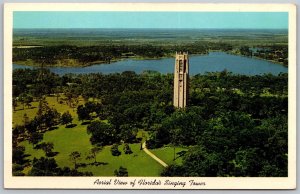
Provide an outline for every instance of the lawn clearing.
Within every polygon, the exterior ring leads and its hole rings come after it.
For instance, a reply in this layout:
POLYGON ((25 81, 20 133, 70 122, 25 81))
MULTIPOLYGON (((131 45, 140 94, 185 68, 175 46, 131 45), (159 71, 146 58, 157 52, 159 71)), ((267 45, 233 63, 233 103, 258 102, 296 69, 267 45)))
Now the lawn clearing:
POLYGON ((123 153, 119 156, 112 156, 110 149, 111 146, 106 146, 97 156, 97 161, 105 164, 96 166, 89 165, 84 168, 80 168, 80 171, 91 171, 96 176, 114 176, 114 170, 119 169, 120 166, 127 168, 129 176, 159 176, 164 167, 163 167, 149 156, 142 150, 140 150, 140 143, 132 144, 129 145, 133 153, 131 154, 125 154, 123 150, 124 145, 120 145, 119 150, 123 153))
MULTIPOLYGON (((58 154, 54 157, 57 163, 61 167, 67 166, 72 168, 74 167, 73 163, 69 159, 69 154, 74 151, 77 151, 83 154, 89 151, 92 146, 90 143, 89 138, 90 138, 86 131, 86 125, 82 125, 78 120, 72 122, 78 126, 71 128, 65 128, 65 126, 61 126, 57 129, 44 133, 44 137, 42 142, 53 142, 54 146, 53 152, 58 152, 58 154)), ((32 160, 34 157, 39 158, 45 155, 43 151, 39 149, 33 149, 32 144, 29 144, 27 140, 19 144, 25 146, 26 154, 31 154, 28 158, 32 160)))
MULTIPOLYGON (((78 168, 79 171, 87 171, 92 172, 94 176, 114 176, 114 171, 121 166, 127 168, 129 176, 159 176, 164 167, 163 167, 142 150, 140 150, 142 144, 138 143, 134 144, 128 144, 133 152, 132 154, 125 154, 123 150, 123 145, 118 146, 122 154, 119 156, 112 156, 110 149, 112 146, 105 146, 101 152, 97 154, 97 162, 101 163, 97 167, 93 162, 93 160, 87 160, 86 158, 93 146, 89 141, 90 136, 87 132, 87 125, 82 125, 82 122, 77 119, 76 109, 69 107, 65 102, 61 104, 58 102, 56 97, 46 97, 46 100, 51 108, 55 108, 61 114, 67 111, 69 111, 73 118, 72 123, 76 125, 74 128, 66 128, 65 125, 59 125, 57 129, 44 133, 43 142, 52 142, 54 146, 53 152, 58 152, 54 157, 60 168, 67 167, 74 168, 74 164, 69 158, 70 153, 77 151, 81 153, 81 158, 78 162, 84 165, 78 168)), ((23 109, 22 103, 19 103, 13 114, 14 125, 20 124, 21 126, 24 122, 24 114, 26 113, 29 119, 30 120, 34 118, 38 110, 38 102, 31 102, 32 107, 23 109)), ((25 153, 31 155, 26 157, 32 161, 34 157, 38 158, 45 157, 45 153, 40 149, 33 149, 33 145, 26 141, 20 142, 20 145, 25 147, 25 153)), ((143 131, 139 131, 137 136, 143 139, 143 142, 148 137, 148 133, 143 131)), ((23 172, 28 175, 30 168, 25 168, 23 172)), ((79 104, 83 104, 83 99, 79 99, 79 104)))
POLYGON ((175 151, 176 157, 175 161, 173 160, 174 158, 174 147, 166 146, 161 148, 148 150, 150 151, 159 158, 163 161, 169 165, 174 164, 178 164, 178 165, 182 164, 182 157, 178 157, 178 155, 177 153, 182 151, 186 151, 189 149, 187 148, 179 147, 175 147, 175 151))
MULTIPOLYGON (((58 129, 46 132, 44 136, 43 142, 51 142, 54 144, 54 148, 53 152, 58 152, 58 154, 54 157, 57 163, 61 167, 67 167, 74 168, 74 164, 69 159, 69 154, 74 151, 77 151, 81 153, 81 158, 78 162, 86 165, 87 166, 78 168, 79 171, 87 171, 92 172, 94 176, 114 176, 114 170, 119 169, 120 165, 128 169, 129 176, 160 176, 160 174, 163 169, 164 168, 149 156, 142 150, 140 150, 140 143, 132 144, 128 144, 133 152, 132 154, 125 154, 123 150, 123 145, 119 145, 119 150, 123 153, 119 156, 112 156, 110 149, 111 146, 105 146, 101 152, 97 156, 97 162, 104 163, 97 166, 91 164, 95 161, 91 160, 85 160, 92 146, 89 140, 90 136, 87 134, 86 129, 87 125, 81 125, 81 122, 76 119, 72 122, 78 125, 73 128, 66 128, 60 125, 58 129)), ((33 149, 33 146, 26 141, 19 144, 25 146, 26 154, 31 154, 28 158, 32 160, 34 157, 39 158, 46 155, 42 150, 33 149)))
MULTIPOLYGON (((26 114, 29 120, 31 120, 36 116, 38 109, 39 102, 35 101, 36 102, 31 102, 31 107, 27 109, 26 105, 24 110, 23 107, 22 103, 19 102, 17 107, 15 111, 13 111, 13 126, 19 125, 23 125, 24 123, 24 114, 26 114)), ((59 113, 63 114, 65 112, 69 111, 73 118, 77 117, 76 108, 72 108, 65 102, 61 103, 57 102, 57 97, 52 96, 48 96, 47 98, 46 96, 46 101, 47 101, 50 108, 52 108, 56 109, 59 113)), ((83 98, 79 97, 78 99, 79 101, 79 105, 84 104, 84 102, 83 98)), ((61 98, 59 98, 59 101, 61 101, 61 98)))

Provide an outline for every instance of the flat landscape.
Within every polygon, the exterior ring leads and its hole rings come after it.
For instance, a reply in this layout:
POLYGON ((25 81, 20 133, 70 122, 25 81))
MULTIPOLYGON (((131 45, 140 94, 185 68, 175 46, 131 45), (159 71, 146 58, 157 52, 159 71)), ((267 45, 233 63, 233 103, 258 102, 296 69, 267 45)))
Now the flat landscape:
POLYGON ((168 176, 215 177, 286 177, 288 152, 287 146, 288 94, 288 59, 287 30, 278 29, 226 30, 181 29, 177 30, 165 29, 112 29, 15 29, 13 36, 13 63, 19 65, 13 72, 13 176, 146 176, 151 177, 168 176), (155 70, 145 70, 138 73, 133 69, 119 72, 104 73, 94 70, 88 73, 81 73, 94 64, 112 66, 114 62, 124 60, 129 67, 133 67, 131 59, 137 64, 149 60, 158 65, 157 59, 165 59, 174 65, 173 57, 177 51, 186 51, 191 56, 206 56, 218 58, 218 63, 231 62, 226 67, 234 66, 238 69, 246 69, 246 65, 253 65, 255 59, 269 63, 257 63, 269 73, 260 73, 260 69, 251 74, 233 73, 226 68, 219 71, 194 73, 189 76, 189 92, 188 107, 179 110, 173 106, 173 95, 174 77, 173 73, 163 73, 161 69, 155 70), (151 153, 168 165, 164 167, 142 149, 144 141, 151 153), (61 74, 52 71, 55 67, 63 68, 65 72, 61 74), (240 63, 236 66, 235 56, 239 56, 240 63), (69 68, 77 69, 68 73, 69 68))
POLYGON ((250 29, 248 30, 242 29, 166 29, 69 29, 15 29, 13 36, 13 63, 34 66, 55 66, 66 67, 88 66, 94 64, 109 63, 123 59, 131 58, 140 59, 151 59, 167 57, 173 57, 175 52, 182 50, 186 51, 190 54, 206 54, 212 51, 222 51, 238 55, 256 57, 280 63, 287 66, 287 40, 288 42, 287 30, 281 29, 250 29))

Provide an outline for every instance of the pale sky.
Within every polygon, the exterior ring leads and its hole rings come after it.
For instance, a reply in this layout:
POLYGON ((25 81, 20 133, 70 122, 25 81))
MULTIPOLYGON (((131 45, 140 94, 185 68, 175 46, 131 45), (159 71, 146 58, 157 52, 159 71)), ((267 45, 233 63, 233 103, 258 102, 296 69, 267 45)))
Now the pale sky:
POLYGON ((288 12, 113 12, 111 11, 107 12, 101 11, 103 12, 59 11, 15 11, 13 15, 13 27, 16 28, 193 28, 197 29, 202 28, 217 28, 222 29, 226 28, 237 29, 288 29, 288 12))

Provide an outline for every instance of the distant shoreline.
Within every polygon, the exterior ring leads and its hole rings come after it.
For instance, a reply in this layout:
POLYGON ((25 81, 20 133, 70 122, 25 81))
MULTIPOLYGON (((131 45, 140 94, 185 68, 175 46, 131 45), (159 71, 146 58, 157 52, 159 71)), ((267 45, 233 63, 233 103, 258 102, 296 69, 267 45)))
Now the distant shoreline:
POLYGON ((288 68, 288 66, 286 66, 281 62, 276 61, 274 60, 270 60, 262 58, 255 56, 250 57, 236 53, 232 52, 225 52, 228 54, 232 54, 233 55, 245 57, 252 58, 260 60, 262 60, 274 63, 280 65, 284 66, 284 67, 288 68))
MULTIPOLYGON (((151 58, 147 57, 142 57, 138 56, 122 58, 114 59, 111 60, 110 63, 107 63, 107 61, 96 61, 83 64, 83 63, 72 61, 74 62, 70 65, 63 65, 63 63, 59 63, 52 65, 44 65, 44 67, 60 67, 67 68, 71 67, 80 68, 88 67, 94 65, 100 65, 104 64, 107 65, 124 60, 131 60, 129 59, 136 60, 158 60, 167 58, 171 58, 174 56, 170 55, 165 55, 167 56, 159 57, 155 57, 151 58)), ((26 60, 28 61, 13 61, 13 64, 23 65, 27 66, 36 67, 41 67, 41 64, 36 63, 31 60, 26 60)), ((274 60, 268 60, 263 58, 255 57, 257 56, 252 56, 247 58, 252 58, 260 60, 262 60, 274 63, 280 65, 284 66, 284 67, 288 68, 288 66, 286 66, 282 63, 274 60)), ((239 56, 243 57, 247 57, 247 56, 242 55, 237 53, 232 52, 228 52, 222 51, 214 50, 206 54, 208 54, 211 52, 223 52, 227 54, 239 56)), ((190 54, 190 56, 201 55, 206 55, 204 54, 190 54)))

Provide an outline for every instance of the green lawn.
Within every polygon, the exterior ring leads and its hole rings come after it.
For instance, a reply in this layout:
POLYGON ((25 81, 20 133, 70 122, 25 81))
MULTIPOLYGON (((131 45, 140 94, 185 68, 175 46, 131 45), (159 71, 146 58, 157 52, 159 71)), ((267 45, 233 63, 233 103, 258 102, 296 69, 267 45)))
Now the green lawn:
MULTIPOLYGON (((80 171, 88 171, 92 172, 96 176, 113 176, 114 170, 122 166, 127 168, 130 176, 159 176, 161 171, 162 171, 163 167, 154 160, 140 149, 140 144, 139 143, 135 144, 130 144, 133 153, 129 155, 124 154, 123 149, 123 145, 119 145, 119 150, 123 153, 119 156, 112 156, 110 149, 111 146, 106 146, 97 156, 97 162, 106 163, 98 166, 88 165, 83 168, 79 168, 80 171)), ((78 162, 82 163, 89 164, 93 162, 85 159, 89 151, 92 147, 89 140, 89 136, 86 132, 86 125, 81 125, 78 121, 72 122, 78 125, 73 128, 66 128, 62 126, 55 130, 44 133, 44 142, 54 142, 54 151, 59 153, 54 157, 60 167, 67 166, 73 168, 74 164, 69 160, 69 154, 74 151, 77 151, 81 153, 81 157, 82 159, 78 162)), ((33 149, 33 146, 26 141, 25 141, 20 144, 24 146, 27 154, 30 154, 29 159, 33 159, 35 157, 39 158, 45 155, 42 150, 33 149)))
MULTIPOLYGON (((29 119, 31 120, 35 117, 38 110, 38 106, 39 102, 32 102, 30 108, 27 108, 26 105, 24 110, 23 107, 23 106, 19 101, 15 111, 13 111, 13 126, 18 125, 23 125, 24 123, 24 114, 26 113, 29 119)), ((46 101, 47 101, 50 108, 52 108, 56 109, 59 113, 63 114, 64 112, 69 111, 70 113, 73 117, 77 117, 76 109, 75 108, 71 108, 64 102, 61 104, 57 102, 57 98, 53 96, 49 97, 46 97, 46 101)), ((84 103, 84 100, 81 98, 79 98, 79 105, 84 103)))
MULTIPOLYGON (((44 133, 44 137, 42 142, 51 142, 55 145, 53 151, 58 153, 54 157, 57 163, 61 167, 67 167, 74 168, 74 164, 69 159, 69 154, 74 151, 77 151, 81 153, 81 160, 78 162, 85 164, 87 166, 78 168, 79 171, 87 171, 92 172, 94 176, 113 176, 115 170, 122 166, 128 169, 129 176, 159 176, 163 169, 164 168, 142 150, 140 150, 140 143, 130 144, 133 153, 129 155, 124 154, 123 149, 123 145, 119 145, 119 150, 123 153, 119 156, 112 156, 110 149, 111 146, 105 146, 101 152, 97 154, 97 162, 103 163, 97 166, 91 165, 93 161, 85 159, 93 145, 89 142, 90 135, 87 134, 87 125, 81 125, 81 121, 77 119, 76 109, 71 108, 66 104, 59 104, 56 99, 56 97, 47 97, 46 99, 50 107, 55 108, 58 112, 62 113, 69 111, 72 115, 74 119, 72 123, 77 125, 72 128, 66 128, 65 125, 60 125, 57 129, 44 133)), ((23 116, 25 112, 31 120, 37 113, 38 102, 31 102, 33 108, 22 110, 22 106, 20 103, 15 112, 14 110, 13 117, 14 125, 19 124, 23 124, 23 116)), ((33 149, 33 146, 26 141, 19 143, 25 147, 25 153, 31 155, 27 158, 31 160, 35 157, 39 158, 46 155, 41 149, 33 149)), ((173 158, 173 148, 163 148, 152 151, 160 158, 169 164, 172 163, 173 158)), ((148 138, 148 133, 140 130, 136 136, 143 139, 143 141, 148 138)), ((23 172, 27 174, 31 168, 25 168, 23 172)), ((182 160, 177 158, 176 162, 180 162, 182 160)), ((82 98, 79 104, 83 103, 82 98)), ((176 151, 180 151, 179 147, 176 151)))
POLYGON ((17 106, 15 111, 13 111, 13 126, 18 125, 23 125, 24 123, 24 114, 26 114, 30 120, 33 119, 36 114, 38 110, 37 108, 38 106, 38 102, 33 102, 31 103, 32 107, 31 108, 27 108, 25 105, 25 109, 23 109, 23 105, 20 103, 18 103, 18 106, 17 106))
POLYGON ((93 166, 89 165, 84 168, 80 168, 81 171, 91 171, 94 175, 99 176, 113 176, 114 170, 120 168, 118 167, 122 166, 128 169, 129 176, 160 176, 160 173, 164 168, 149 156, 142 150, 140 150, 140 143, 137 144, 130 144, 131 150, 134 152, 131 154, 124 154, 123 149, 123 145, 119 146, 119 150, 123 153, 119 156, 112 156, 110 149, 111 146, 107 146, 103 149, 101 153, 98 154, 97 159, 98 162, 108 163, 106 164, 97 166, 93 166))
MULTIPOLYGON (((86 125, 82 125, 78 120, 72 122, 78 126, 71 128, 65 128, 65 126, 61 126, 57 129, 44 133, 43 142, 52 142, 54 145, 54 152, 58 152, 55 158, 59 166, 72 166, 72 163, 69 161, 68 156, 71 152, 75 151, 79 151, 83 154, 89 150, 92 146, 89 140, 89 136, 86 132, 86 125)), ((26 153, 30 154, 29 159, 33 159, 34 157, 38 158, 45 155, 42 150, 34 149, 33 148, 32 144, 29 144, 28 141, 24 141, 19 144, 25 146, 26 153)))
POLYGON ((174 147, 170 147, 166 146, 161 148, 155 149, 154 149, 149 150, 159 158, 169 165, 172 164, 182 164, 182 157, 178 157, 177 153, 181 151, 186 151, 189 149, 187 148, 179 147, 175 147, 175 150, 176 158, 174 162, 173 158, 174 160, 174 147))

